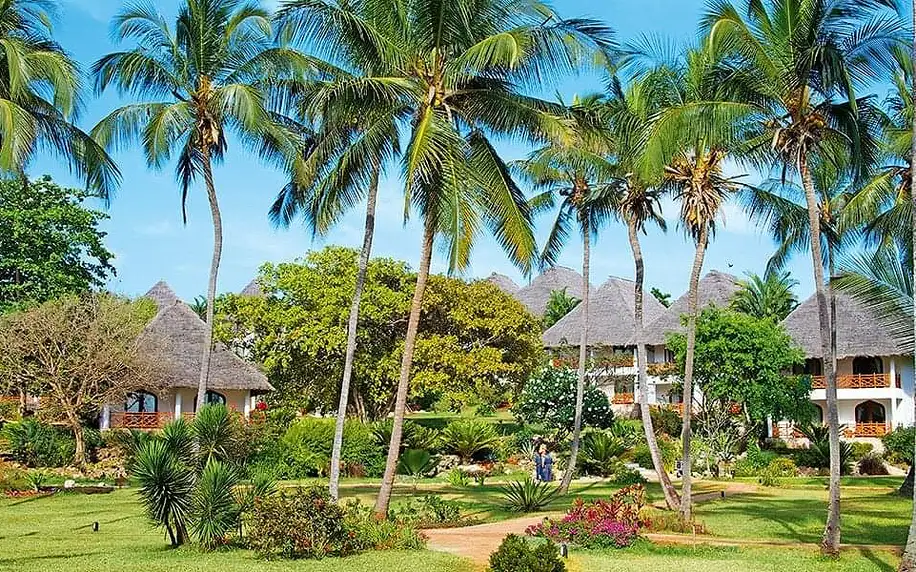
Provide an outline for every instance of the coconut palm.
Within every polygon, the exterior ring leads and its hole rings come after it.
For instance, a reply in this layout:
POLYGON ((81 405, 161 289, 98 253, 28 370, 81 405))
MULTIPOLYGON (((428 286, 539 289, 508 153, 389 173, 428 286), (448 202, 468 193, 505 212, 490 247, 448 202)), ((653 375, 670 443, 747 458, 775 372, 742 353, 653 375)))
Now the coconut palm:
POLYGON ((556 323, 574 309, 582 300, 567 293, 567 288, 565 288, 551 291, 545 310, 544 317, 542 322, 545 329, 549 328, 556 323))
POLYGON ((747 273, 747 279, 738 281, 739 289, 732 298, 731 305, 732 309, 761 319, 769 319, 779 323, 785 318, 800 304, 792 289, 799 284, 788 271, 778 271, 768 270, 763 277, 753 273, 747 273))
POLYGON ((611 143, 600 123, 600 96, 595 95, 575 102, 568 113, 574 122, 574 132, 532 152, 527 159, 514 165, 535 189, 543 191, 532 201, 541 208, 552 208, 560 197, 557 215, 540 257, 542 267, 554 266, 571 233, 575 231, 581 237, 583 251, 581 316, 575 411, 569 460, 559 488, 563 494, 567 493, 575 468, 580 442, 585 382, 587 373, 588 329, 591 242, 597 238, 598 231, 615 215, 617 198, 616 166, 610 159, 611 143))
POLYGON ((257 154, 283 165, 303 143, 290 123, 269 109, 267 78, 275 79, 303 75, 312 69, 311 62, 294 50, 273 45, 270 14, 253 3, 236 0, 187 0, 181 7, 173 27, 151 4, 131 4, 114 18, 113 29, 118 41, 133 40, 139 45, 126 50, 107 54, 93 65, 98 93, 113 85, 122 94, 156 101, 131 104, 114 110, 93 129, 92 136, 106 148, 122 147, 138 139, 152 168, 161 169, 176 155, 176 174, 181 190, 183 216, 186 221, 185 203, 192 184, 202 176, 213 220, 214 242, 207 295, 207 334, 202 345, 197 407, 203 407, 209 374, 214 302, 222 250, 222 223, 212 166, 223 159, 227 150, 230 132, 257 154))
MULTIPOLYGON (((910 165, 909 182, 911 206, 910 229, 910 260, 912 267, 909 276, 916 272, 916 197, 911 190, 916 187, 916 169, 911 168, 916 161, 916 115, 911 112, 910 149, 910 165)), ((899 569, 904 572, 911 572, 916 570, 916 485, 913 489, 914 505, 907 540, 899 569)), ((916 62, 916 3, 912 10, 912 22, 913 30, 911 62, 916 62)), ((916 74, 911 69, 910 77, 911 85, 911 94, 916 94, 916 74)), ((913 312, 914 335, 916 335, 916 305, 911 305, 913 312)), ((911 96, 907 101, 909 109, 913 108, 914 101, 911 96)), ((916 468, 912 467, 910 473, 915 473, 916 468)), ((913 474, 911 474, 909 480, 913 482, 913 474)), ((916 351, 913 358, 916 359, 916 351)))
POLYGON ((343 5, 323 0, 291 0, 283 4, 279 16, 289 35, 304 40, 323 59, 351 58, 360 62, 365 75, 342 78, 310 93, 313 101, 358 117, 366 105, 370 109, 406 110, 407 120, 401 135, 409 143, 398 161, 405 184, 405 215, 415 209, 419 214, 423 230, 417 281, 409 317, 395 403, 393 423, 385 472, 375 508, 378 514, 386 514, 397 466, 413 356, 423 298, 436 237, 441 238, 452 271, 467 267, 472 245, 484 227, 489 227, 510 257, 527 273, 536 257, 530 207, 490 140, 496 135, 532 141, 558 135, 566 126, 547 112, 558 112, 557 106, 525 95, 522 89, 541 84, 545 78, 573 71, 596 53, 609 54, 612 47, 609 29, 591 20, 565 20, 538 0, 501 0, 434 2, 411 0, 399 3, 368 2, 343 5))
POLYGON ((643 341, 644 321, 644 261, 638 234, 646 232, 646 223, 653 223, 665 232, 667 226, 661 214, 660 193, 643 175, 640 167, 645 155, 646 132, 650 131, 651 122, 658 110, 657 93, 652 76, 635 80, 626 91, 616 78, 612 80, 605 104, 614 144, 618 178, 617 187, 618 194, 617 215, 626 225, 635 267, 634 302, 635 339, 637 350, 637 378, 640 409, 644 432, 654 467, 659 479, 668 509, 675 510, 679 505, 678 495, 664 467, 653 425, 648 398, 647 351, 643 341))
MULTIPOLYGON (((892 2, 840 0, 752 0, 737 7, 726 1, 714 3, 705 16, 701 28, 709 37, 709 45, 731 53, 729 64, 735 71, 729 81, 740 85, 746 101, 755 102, 760 108, 760 135, 749 142, 750 151, 756 152, 760 166, 778 166, 784 173, 797 175, 803 186, 809 222, 811 252, 821 334, 821 345, 826 379, 827 421, 830 431, 831 461, 828 512, 822 545, 824 554, 837 555, 840 541, 840 489, 839 429, 837 409, 835 363, 830 341, 830 315, 824 275, 816 193, 811 172, 812 159, 843 146, 851 147, 850 156, 865 163, 872 162, 874 148, 859 130, 858 112, 869 101, 857 99, 857 88, 879 76, 883 67, 891 68, 891 52, 900 39, 901 24, 894 15, 882 10, 892 2)), ((852 176, 857 177, 860 171, 854 167, 852 176)))
MULTIPOLYGON (((399 130, 406 108, 402 105, 383 105, 381 109, 371 111, 365 101, 359 121, 353 121, 346 108, 339 110, 325 104, 317 106, 311 92, 332 88, 331 84, 354 77, 365 77, 370 70, 360 70, 360 60, 341 62, 347 66, 334 69, 332 76, 293 87, 292 94, 296 101, 298 120, 314 126, 319 131, 312 146, 291 166, 289 183, 282 189, 270 211, 270 218, 278 226, 288 227, 297 216, 301 215, 307 228, 316 236, 325 235, 348 209, 355 207, 365 197, 366 207, 363 241, 359 256, 355 287, 347 325, 347 337, 330 469, 329 491, 332 498, 338 499, 343 435, 349 401, 349 394, 356 348, 360 304, 367 274, 375 227, 376 208, 380 178, 384 169, 400 153, 399 130)), ((351 38, 350 42, 358 42, 358 38, 351 38)))
POLYGON ((0 126, 0 174, 24 177, 27 166, 40 150, 50 150, 67 161, 71 169, 106 201, 121 179, 119 171, 104 149, 88 135, 74 125, 82 104, 81 74, 77 64, 52 37, 51 24, 55 17, 56 3, 52 0, 0 0, 0 42, 4 46, 0 53, 0 107, 5 118, 0 126))

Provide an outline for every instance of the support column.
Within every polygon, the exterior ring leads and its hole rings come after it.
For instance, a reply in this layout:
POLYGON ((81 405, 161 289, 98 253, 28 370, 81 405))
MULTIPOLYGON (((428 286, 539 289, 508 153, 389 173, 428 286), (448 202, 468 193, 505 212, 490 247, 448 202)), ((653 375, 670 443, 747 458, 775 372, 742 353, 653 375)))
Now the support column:
POLYGON ((896 368, 896 360, 892 357, 889 358, 890 366, 890 378, 889 387, 896 388, 896 381, 897 377, 896 368))
POLYGON ((100 430, 104 431, 110 429, 110 420, 111 414, 110 405, 105 404, 102 409, 100 420, 100 430))
POLYGON ((182 395, 179 388, 175 390, 174 413, 174 419, 177 420, 182 418, 182 395))
POLYGON ((251 413, 252 405, 252 397, 250 389, 246 395, 244 402, 244 414, 245 418, 249 418, 251 413))

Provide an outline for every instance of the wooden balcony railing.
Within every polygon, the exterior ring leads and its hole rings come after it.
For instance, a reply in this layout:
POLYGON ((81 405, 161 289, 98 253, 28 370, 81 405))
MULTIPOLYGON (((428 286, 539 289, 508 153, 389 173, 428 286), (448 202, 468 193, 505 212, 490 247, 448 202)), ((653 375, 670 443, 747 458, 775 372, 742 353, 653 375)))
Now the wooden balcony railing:
POLYGON ((658 362, 656 363, 651 363, 647 364, 647 373, 648 375, 661 377, 675 374, 679 371, 676 363, 666 362, 658 362))
MULTIPOLYGON (((843 375, 837 376, 837 388, 843 389, 893 388, 891 374, 881 373, 879 374, 865 374, 843 375)), ((826 378, 823 376, 812 376, 812 389, 826 389, 826 378)), ((894 381, 897 388, 902 387, 899 373, 894 381)))
POLYGON ((111 413, 110 427, 115 428, 149 430, 162 428, 166 423, 172 420, 172 414, 165 412, 142 413, 122 412, 111 413))
POLYGON ((615 393, 612 399, 612 404, 631 404, 635 403, 635 397, 634 393, 615 393))
POLYGON ((869 423, 856 423, 854 427, 847 427, 844 431, 844 435, 847 437, 881 437, 890 432, 891 431, 890 424, 878 422, 878 423, 871 422, 869 423))
POLYGON ((804 438, 804 435, 798 430, 793 427, 785 427, 781 428, 777 423, 772 426, 772 434, 773 438, 783 438, 783 439, 791 437, 797 439, 804 438))

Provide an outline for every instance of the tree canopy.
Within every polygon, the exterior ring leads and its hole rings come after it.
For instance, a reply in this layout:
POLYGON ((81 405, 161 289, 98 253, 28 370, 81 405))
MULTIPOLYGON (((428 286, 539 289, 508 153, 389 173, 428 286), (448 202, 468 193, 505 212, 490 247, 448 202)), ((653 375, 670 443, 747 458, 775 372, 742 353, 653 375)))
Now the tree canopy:
MULTIPOLYGON (((218 300, 216 325, 216 337, 233 345, 239 352, 263 364, 276 390, 269 399, 300 409, 330 411, 336 408, 347 333, 347 320, 357 269, 357 251, 345 248, 331 247, 308 254, 303 262, 262 266, 259 281, 263 296, 228 295, 218 300)), ((522 305, 486 281, 469 282, 432 275, 425 301, 412 376, 411 399, 426 406, 442 398, 462 404, 474 399, 498 404, 512 395, 538 365, 541 357, 540 324, 522 305)), ((385 258, 371 259, 357 334, 359 342, 355 359, 351 410, 363 418, 379 418, 387 414, 393 405, 408 311, 415 277, 405 263, 385 258)))
POLYGON ((84 205, 89 196, 86 192, 61 187, 47 177, 38 180, 12 179, 0 180, 0 225, 4 230, 0 235, 0 313, 47 301, 68 294, 78 294, 103 285, 116 272, 111 262, 114 256, 104 245, 106 234, 99 227, 109 216, 84 205))

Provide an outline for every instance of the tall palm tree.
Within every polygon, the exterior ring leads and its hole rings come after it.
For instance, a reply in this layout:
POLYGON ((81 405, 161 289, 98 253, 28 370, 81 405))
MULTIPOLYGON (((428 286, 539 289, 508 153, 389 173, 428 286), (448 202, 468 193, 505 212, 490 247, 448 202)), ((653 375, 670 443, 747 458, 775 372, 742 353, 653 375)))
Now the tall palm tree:
POLYGON ((747 279, 738 281, 739 289, 732 298, 731 307, 735 310, 762 319, 769 319, 779 323, 785 318, 800 304, 792 289, 799 284, 788 271, 780 271, 768 270, 763 277, 753 273, 747 273, 747 279))
MULTIPOLYGON (((916 187, 916 169, 911 168, 916 162, 916 114, 912 114, 911 122, 910 163, 910 179, 909 183, 911 204, 911 223, 910 242, 911 246, 910 259, 912 266, 910 276, 916 281, 916 257, 916 195, 911 190, 916 187)), ((913 486, 913 499, 914 503, 910 526, 908 532, 907 540, 899 569, 903 572, 911 572, 916 570, 916 486, 913 486)), ((912 24, 913 30, 911 62, 916 62, 916 3, 912 9, 912 24)), ((912 70, 910 75, 911 85, 911 93, 916 95, 916 74, 912 70)), ((916 304, 913 304, 913 315, 914 335, 916 335, 916 304)), ((909 107, 912 111, 914 104, 913 98, 908 98, 909 107)), ((911 472, 916 472, 916 467, 911 467, 911 472)), ((914 360, 916 360, 916 350, 914 350, 914 360)), ((916 441, 913 446, 916 448, 916 441)))
POLYGON ((4 119, 0 124, 0 174, 24 177, 27 166, 40 150, 50 150, 66 160, 72 170, 107 202, 120 180, 120 172, 103 148, 73 123, 81 110, 82 96, 81 73, 77 64, 52 37, 51 23, 55 17, 56 3, 52 0, 0 0, 0 42, 4 46, 0 53, 0 105, 4 119))
POLYGON ((376 209, 380 179, 386 165, 391 164, 400 152, 399 129, 405 119, 406 107, 385 105, 381 109, 373 110, 364 105, 359 121, 354 121, 347 108, 337 109, 328 101, 312 97, 313 93, 333 87, 333 83, 355 77, 365 77, 370 70, 361 69, 358 59, 325 65, 327 77, 305 82, 294 82, 288 94, 295 102, 297 119, 317 131, 313 143, 290 167, 290 181, 280 192, 270 211, 270 218, 278 226, 288 227, 298 215, 302 215, 306 227, 315 235, 325 235, 345 212, 365 198, 366 206, 363 241, 359 256, 355 286, 347 324, 347 341, 331 457, 329 491, 332 498, 338 499, 344 425, 349 405, 349 396, 356 350, 360 303, 365 285, 375 228, 376 209))
POLYGON ((292 0, 285 2, 278 15, 291 35, 305 40, 326 61, 342 54, 359 60, 366 75, 342 78, 312 92, 312 98, 358 117, 365 105, 372 109, 405 110, 408 120, 401 136, 409 143, 399 158, 405 186, 405 215, 418 210, 423 230, 417 281, 411 306, 396 395, 392 430, 385 470, 375 509, 380 516, 387 513, 400 449, 414 349, 435 238, 442 239, 451 271, 467 267, 472 245, 482 228, 488 226, 511 258, 527 273, 536 257, 530 206, 491 141, 494 136, 536 141, 558 136, 565 130, 564 122, 553 115, 563 111, 556 106, 524 94, 522 89, 541 84, 545 78, 573 71, 596 53, 609 57, 612 47, 609 29, 591 20, 564 20, 551 8, 536 0, 500 0, 433 2, 422 0, 344 4, 322 0, 292 0))
POLYGON ((710 44, 731 53, 730 63, 735 71, 730 81, 742 86, 746 101, 754 101, 760 108, 760 135, 748 145, 757 154, 759 165, 776 165, 785 173, 795 173, 801 181, 808 213, 812 262, 816 292, 826 384, 827 415, 830 437, 830 478, 828 512, 821 549, 830 556, 838 553, 840 538, 840 469, 835 357, 831 344, 830 313, 823 268, 817 199, 811 172, 813 158, 845 145, 852 147, 851 157, 870 163, 874 149, 860 133, 857 118, 860 107, 869 103, 856 98, 856 89, 880 74, 881 68, 892 66, 891 50, 900 40, 901 25, 894 15, 881 13, 892 1, 814 0, 751 0, 737 7, 723 0, 712 5, 704 17, 702 30, 708 34, 710 44))
POLYGON ((182 214, 186 221, 185 203, 192 184, 203 177, 214 229, 214 245, 209 275, 206 320, 209 326, 202 346, 197 408, 203 407, 209 375, 214 301, 222 249, 222 223, 212 165, 221 161, 227 151, 230 131, 251 150, 283 166, 302 144, 297 128, 268 108, 269 80, 304 75, 312 70, 312 64, 297 51, 274 44, 270 14, 256 4, 237 0, 185 0, 172 27, 152 4, 132 4, 120 12, 113 21, 114 34, 120 41, 135 40, 137 45, 124 51, 113 52, 98 60, 93 67, 98 93, 113 85, 120 93, 157 101, 134 103, 117 109, 100 121, 91 134, 102 146, 120 148, 138 139, 152 168, 161 169, 177 154, 176 175, 182 191, 182 214))
POLYGON ((598 232, 616 213, 616 168, 610 159, 611 142, 600 125, 599 96, 595 95, 575 102, 569 112, 574 121, 573 134, 533 151, 526 160, 516 164, 517 169, 542 193, 533 199, 533 203, 543 208, 553 207, 557 198, 561 198, 556 218, 540 257, 542 267, 554 266, 572 231, 578 231, 582 241, 582 288, 580 336, 574 420, 569 461, 558 489, 564 494, 568 491, 575 469, 580 441, 588 354, 588 326, 591 242, 597 238, 598 232))
POLYGON ((640 410, 646 440, 655 471, 658 476, 668 508, 674 511, 679 505, 678 494, 664 466, 654 429, 648 397, 647 350, 644 341, 644 260, 638 234, 646 232, 646 224, 651 222, 666 232, 667 226, 661 214, 660 193, 643 174, 641 165, 645 158, 646 133, 651 130, 651 122, 658 111, 659 101, 652 76, 634 80, 626 91, 616 78, 612 79, 605 103, 614 145, 618 180, 617 216, 626 224, 635 267, 634 302, 635 342, 637 350, 637 379, 640 410))

